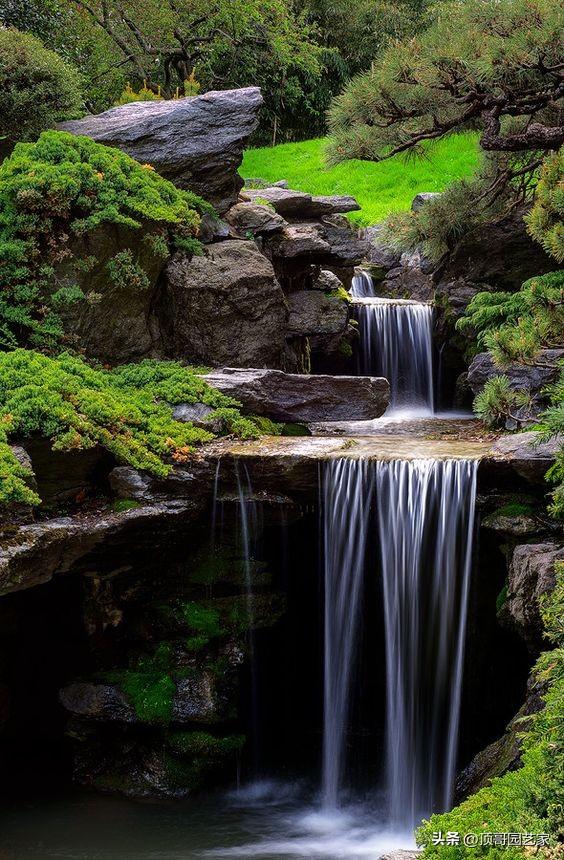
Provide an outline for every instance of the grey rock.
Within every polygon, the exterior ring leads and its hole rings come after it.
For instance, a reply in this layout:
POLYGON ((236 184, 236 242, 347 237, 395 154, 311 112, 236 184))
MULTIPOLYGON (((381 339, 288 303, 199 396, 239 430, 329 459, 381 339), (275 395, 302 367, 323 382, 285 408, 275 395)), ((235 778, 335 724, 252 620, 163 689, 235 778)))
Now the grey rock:
POLYGON ((130 466, 117 466, 109 473, 109 481, 112 492, 117 498, 124 499, 130 499, 142 502, 150 502, 154 501, 154 494, 153 490, 154 480, 149 474, 140 472, 136 469, 130 466))
POLYGON ((334 291, 343 288, 343 284, 339 277, 330 270, 321 270, 311 284, 312 289, 319 290, 326 292, 334 291))
POLYGON ((411 206, 412 211, 417 212, 421 210, 427 203, 441 196, 439 192, 421 192, 414 197, 412 201, 411 206))
POLYGON ((287 329, 289 335, 331 335, 345 332, 349 317, 349 304, 348 300, 339 296, 331 296, 316 290, 306 290, 293 293, 288 296, 289 315, 287 329))
POLYGON ((225 214, 225 219, 238 233, 247 238, 249 233, 253 235, 262 235, 280 231, 286 224, 285 220, 269 206, 248 202, 243 202, 235 205, 225 214))
POLYGON ((547 442, 539 442, 539 433, 532 431, 499 437, 492 446, 491 454, 494 460, 508 460, 512 468, 518 475, 533 483, 543 484, 546 473, 554 461, 557 452, 562 445, 564 440, 555 438, 547 442))
POLYGON ((292 190, 278 184, 273 186, 259 189, 245 189, 242 195, 244 199, 252 201, 261 200, 267 200, 279 214, 285 217, 305 219, 315 219, 323 216, 354 211, 361 208, 354 197, 345 195, 321 196, 313 196, 306 193, 292 190))
POLYGON ((205 672, 197 676, 181 679, 177 685, 177 689, 173 701, 173 721, 178 722, 195 722, 207 724, 216 722, 220 719, 219 704, 214 678, 211 674, 205 672))
POLYGON ((288 225, 282 232, 274 247, 276 256, 286 258, 309 257, 322 257, 331 253, 331 246, 324 236, 321 227, 316 224, 302 224, 288 225))
POLYGON ((365 256, 367 261, 386 270, 392 269, 399 266, 401 252, 391 246, 382 236, 384 229, 384 225, 380 224, 365 228, 361 231, 361 235, 366 244, 365 256))
POLYGON ((480 527, 501 534, 513 537, 518 537, 533 536, 538 533, 541 526, 536 516, 525 514, 511 515, 494 512, 482 519, 480 527))
POLYGON ((378 860, 420 860, 422 852, 417 850, 397 849, 380 856, 378 860))
POLYGON ((162 536, 167 530, 177 527, 178 522, 190 521, 206 504, 206 496, 200 493, 189 500, 175 500, 136 507, 119 513, 108 512, 76 517, 60 517, 31 524, 23 524, 4 541, 0 538, 0 595, 11 593, 45 583, 57 576, 87 569, 99 547, 104 546, 104 558, 111 561, 112 553, 127 546, 133 552, 143 553, 154 547, 156 535, 162 536))
POLYGON ((564 349, 543 349, 539 355, 539 362, 556 365, 552 367, 545 367, 538 365, 524 365, 515 363, 504 369, 499 368, 494 362, 490 352, 479 353, 474 359, 469 367, 467 380, 470 387, 475 395, 482 391, 487 381, 495 376, 502 375, 508 376, 512 389, 529 392, 533 402, 533 412, 537 414, 546 404, 546 397, 542 392, 543 388, 555 381, 558 376, 557 364, 564 356, 564 349))
POLYGON ((162 175, 180 187, 189 189, 209 200, 221 214, 237 201, 238 192, 244 183, 237 173, 248 140, 258 123, 258 113, 263 101, 259 88, 249 87, 235 90, 212 91, 199 96, 177 100, 138 102, 113 108, 99 115, 60 124, 59 128, 77 134, 86 135, 101 143, 120 148, 141 163, 149 163, 162 175))
POLYGON ((240 401, 247 412, 266 416, 278 421, 305 423, 316 421, 367 420, 381 416, 387 407, 389 400, 389 383, 382 378, 296 374, 289 374, 276 370, 225 368, 206 375, 205 379, 209 384, 240 401))
POLYGON ((555 586, 555 565, 557 561, 564 561, 564 545, 551 542, 519 545, 514 548, 509 565, 507 596, 499 617, 519 633, 533 652, 539 651, 543 646, 543 623, 540 615, 539 602, 542 595, 553 590, 555 586))
POLYGON ((76 716, 84 717, 95 720, 131 723, 136 722, 136 717, 134 709, 120 689, 114 685, 99 683, 73 683, 62 689, 59 694, 59 700, 65 709, 76 716))
POLYGON ((277 280, 271 263, 258 249, 253 241, 228 240, 209 247, 205 256, 190 258, 183 254, 176 254, 168 264, 166 272, 166 302, 171 351, 175 357, 189 362, 214 366, 225 364, 248 366, 279 366, 283 349, 287 310, 283 292, 277 280))
POLYGON ((217 218, 205 213, 201 219, 198 231, 198 239, 204 244, 210 244, 214 242, 223 241, 230 238, 237 238, 230 226, 227 222, 221 219, 217 218))
POLYGON ((159 234, 153 225, 145 225, 140 229, 134 230, 121 225, 103 224, 90 233, 72 240, 70 247, 72 254, 56 266, 53 282, 57 289, 72 285, 78 286, 86 296, 86 300, 67 305, 60 312, 66 331, 79 347, 90 356, 111 364, 118 364, 161 353, 160 331, 150 323, 155 288, 165 263, 148 239, 159 234), (109 267, 117 256, 129 252, 146 279, 146 285, 111 278, 109 267), (95 267, 78 268, 76 262, 95 258, 95 267))

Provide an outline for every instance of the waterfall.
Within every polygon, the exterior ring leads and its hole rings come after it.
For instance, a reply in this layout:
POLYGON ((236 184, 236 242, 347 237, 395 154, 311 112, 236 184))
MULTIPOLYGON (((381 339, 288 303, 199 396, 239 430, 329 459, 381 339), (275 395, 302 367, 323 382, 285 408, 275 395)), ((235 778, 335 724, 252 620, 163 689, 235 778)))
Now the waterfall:
POLYGON ((356 298, 362 298, 375 297, 376 293, 372 277, 368 272, 360 269, 357 269, 353 277, 350 292, 351 297, 356 298))
POLYGON ((469 460, 415 460, 376 462, 376 488, 378 529, 384 596, 386 651, 387 717, 386 744, 386 783, 390 820, 393 825, 412 828, 422 817, 451 807, 456 760, 468 593, 470 574, 477 463, 469 460))
POLYGON ((365 299, 354 300, 354 313, 359 325, 360 344, 359 351, 359 369, 361 374, 383 376, 389 380, 391 388, 390 406, 393 410, 402 407, 414 407, 432 413, 433 407, 432 325, 433 321, 433 310, 430 304, 388 299, 365 299))
POLYGON ((467 460, 368 461, 342 458, 324 463, 322 477, 325 611, 324 656, 324 724, 322 778, 322 797, 325 808, 337 807, 343 777, 350 692, 364 576, 375 572, 365 570, 368 538, 373 535, 379 542, 386 648, 386 793, 390 826, 409 830, 423 817, 450 806, 455 772, 474 515, 477 461, 467 460))
POLYGON ((335 808, 337 804, 343 773, 351 674, 354 657, 368 528, 368 522, 374 477, 369 461, 341 458, 323 463, 322 488, 324 563, 324 725, 322 763, 322 801, 325 808, 335 808))

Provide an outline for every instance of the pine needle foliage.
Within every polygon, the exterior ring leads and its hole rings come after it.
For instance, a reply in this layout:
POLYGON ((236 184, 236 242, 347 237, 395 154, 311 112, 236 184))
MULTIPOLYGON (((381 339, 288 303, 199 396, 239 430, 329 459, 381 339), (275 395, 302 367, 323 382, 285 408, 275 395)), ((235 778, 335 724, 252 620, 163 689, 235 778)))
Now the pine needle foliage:
POLYGON ((472 298, 463 317, 457 323, 457 329, 462 332, 475 334, 478 348, 489 348, 497 365, 503 368, 514 362, 533 364, 537 362, 540 350, 562 346, 564 334, 564 269, 532 278, 525 282, 518 292, 480 292, 472 298))
POLYGON ((276 432, 276 426, 262 419, 241 416, 237 402, 210 387, 203 378, 201 369, 185 367, 175 362, 144 361, 138 364, 122 366, 112 371, 91 366, 80 358, 64 353, 54 358, 32 351, 19 349, 0 354, 0 504, 18 503, 37 504, 39 500, 26 481, 29 477, 13 453, 9 442, 37 435, 50 440, 53 450, 84 450, 99 446, 113 454, 120 463, 125 463, 159 476, 167 476, 174 462, 184 462, 196 446, 211 440, 214 433, 173 419, 171 406, 180 403, 203 403, 213 408, 222 420, 224 432, 244 438, 256 438, 264 432, 276 432))
POLYGON ((540 177, 535 193, 535 200, 532 208, 525 219, 530 235, 543 246, 546 252, 560 263, 564 263, 564 146, 559 151, 544 160, 540 177))
POLYGON ((195 195, 178 189, 147 165, 143 166, 119 150, 99 144, 88 138, 55 131, 43 132, 37 143, 19 143, 0 168, 0 348, 9 349, 21 346, 52 348, 64 337, 60 314, 60 307, 85 299, 80 287, 67 284, 58 290, 55 281, 57 263, 73 259, 72 242, 106 224, 120 225, 135 230, 149 223, 169 232, 174 240, 178 236, 195 243, 201 213, 213 211, 209 205, 195 195))

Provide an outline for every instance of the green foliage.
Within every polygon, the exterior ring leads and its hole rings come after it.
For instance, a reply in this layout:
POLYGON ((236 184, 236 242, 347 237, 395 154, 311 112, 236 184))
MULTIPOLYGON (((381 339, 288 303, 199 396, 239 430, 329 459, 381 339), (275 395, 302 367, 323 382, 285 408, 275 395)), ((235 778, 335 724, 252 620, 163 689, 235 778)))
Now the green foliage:
POLYGON ((290 187, 315 195, 352 194, 363 209, 350 214, 350 220, 363 226, 378 223, 392 212, 409 209, 414 196, 421 191, 443 191, 448 184, 470 174, 477 167, 478 157, 475 135, 453 135, 426 150, 426 158, 406 164, 402 158, 397 158, 376 164, 358 161, 351 161, 328 168, 324 161, 325 140, 319 139, 245 151, 241 172, 244 177, 262 177, 268 184, 283 178, 289 182, 290 187))
POLYGON ((519 410, 528 410, 530 403, 530 395, 525 391, 517 390, 512 387, 507 376, 499 375, 490 378, 485 384, 483 390, 475 397, 473 405, 474 411, 487 427, 494 428, 504 427, 508 421, 520 422, 519 410))
POLYGON ((154 101, 163 100, 163 97, 160 93, 159 89, 155 92, 148 88, 145 81, 138 91, 134 90, 129 82, 127 84, 124 90, 119 97, 114 103, 117 106, 142 101, 154 101))
POLYGON ((543 690, 544 708, 526 720, 522 740, 522 767, 495 780, 448 813, 433 816, 422 824, 417 833, 418 842, 424 846, 423 857, 439 860, 462 860, 466 858, 486 858, 490 860, 516 860, 523 857, 522 849, 503 848, 432 845, 432 833, 456 831, 462 836, 468 833, 501 832, 549 833, 555 841, 564 838, 564 730, 564 627, 562 622, 564 605, 564 564, 556 565, 556 587, 554 592, 543 596, 541 609, 547 638, 555 645, 554 649, 541 655, 533 671, 536 681, 543 690))
MULTIPOLYGON (((564 362, 560 362, 560 372, 558 380, 552 385, 548 387, 546 392, 550 400, 550 405, 541 415, 538 427, 543 441, 547 441, 554 438, 564 438, 564 362)), ((555 461, 547 473, 547 479, 557 485, 552 494, 551 512, 556 518, 564 519, 564 443, 561 443, 556 454, 555 461)))
POLYGON ((148 276, 140 265, 136 262, 130 249, 127 249, 118 253, 107 263, 107 267, 110 279, 116 288, 123 289, 144 290, 150 288, 150 282, 148 276))
MULTIPOLYGON (((200 213, 212 211, 210 206, 195 195, 180 190, 162 178, 151 167, 140 165, 124 153, 91 140, 61 132, 43 132, 36 144, 18 144, 11 157, 0 165, 0 266, 2 270, 2 290, 0 294, 0 347, 9 348, 22 345, 51 347, 61 340, 63 333, 57 303, 80 300, 81 294, 77 288, 53 294, 53 278, 58 262, 72 260, 71 241, 105 224, 116 224, 137 230, 147 221, 193 241, 200 221, 200 213)), ((110 275, 132 281, 141 278, 133 260, 123 256, 110 267, 110 275)), ((143 287, 142 277, 137 286, 143 287)))
POLYGON ((121 670, 105 673, 104 680, 117 684, 131 701, 137 716, 142 722, 167 725, 172 720, 173 698, 177 688, 172 676, 173 652, 171 644, 163 641, 152 655, 144 655, 136 659, 130 669, 121 670))
POLYGON ((518 292, 482 292, 473 297, 461 319, 457 322, 457 330, 464 332, 475 332, 478 346, 490 350, 496 363, 503 368, 513 362, 534 363, 540 349, 558 346, 561 342, 564 329, 564 269, 528 279, 518 292))
POLYGON ((139 507, 139 502, 132 499, 118 499, 112 503, 112 510, 117 513, 121 513, 126 511, 135 509, 139 507))
POLYGON ((194 602, 189 602, 183 606, 182 615, 190 630, 193 634, 188 640, 186 644, 190 650, 199 650, 207 645, 210 640, 220 635, 222 631, 219 618, 219 613, 214 609, 210 607, 206 607, 194 602))
POLYGON ((35 36, 12 29, 0 28, 0 145, 3 137, 10 146, 19 140, 33 140, 44 130, 54 125, 58 121, 78 116, 84 112, 77 73, 60 57, 46 48, 35 36))
POLYGON ((501 0, 495 3, 485 3, 481 0, 452 0, 435 6, 433 23, 419 36, 394 43, 379 55, 370 70, 356 77, 335 101, 329 116, 331 136, 330 158, 335 162, 350 158, 379 159, 408 150, 417 151, 423 140, 432 140, 472 126, 481 128, 481 144, 487 151, 552 149, 559 136, 548 131, 558 124, 558 117, 549 116, 553 100, 558 99, 559 78, 555 70, 561 58, 561 7, 550 0, 501 0))
POLYGON ((170 734, 168 741, 170 747, 177 755, 198 757, 203 756, 214 759, 232 755, 241 750, 245 742, 245 737, 241 735, 232 735, 224 737, 217 737, 205 732, 175 732, 170 734))
POLYGON ((532 209, 525 219, 530 235, 539 242, 548 254, 552 256, 560 263, 564 263, 564 146, 559 151, 544 160, 539 181, 535 193, 535 201, 532 209))
POLYGON ((35 352, 20 349, 0 354, 0 478, 0 504, 22 502, 35 505, 39 500, 26 484, 26 474, 10 449, 7 440, 38 434, 50 440, 54 450, 89 449, 99 444, 119 460, 162 477, 169 473, 171 461, 184 462, 194 446, 213 439, 213 433, 173 419, 170 404, 201 402, 229 415, 226 432, 239 434, 245 438, 256 438, 262 432, 254 419, 240 416, 236 402, 208 386, 198 370, 170 362, 144 361, 138 364, 122 366, 113 371, 91 367, 81 359, 65 353, 54 359, 35 352))

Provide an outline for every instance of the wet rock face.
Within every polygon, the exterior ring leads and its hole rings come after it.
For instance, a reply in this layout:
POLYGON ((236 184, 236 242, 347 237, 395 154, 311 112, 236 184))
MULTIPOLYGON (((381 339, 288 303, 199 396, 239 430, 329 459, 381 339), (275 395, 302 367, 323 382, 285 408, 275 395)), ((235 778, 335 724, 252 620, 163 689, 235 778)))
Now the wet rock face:
POLYGON ((192 190, 212 203, 220 214, 237 202, 237 194, 243 183, 237 172, 249 137, 258 125, 258 113, 263 101, 257 86, 241 89, 209 92, 201 96, 169 101, 138 102, 113 108, 99 115, 60 124, 60 129, 90 137, 98 142, 120 148, 142 164, 149 163, 162 175, 180 187, 192 190))
POLYGON ((168 264, 165 307, 170 333, 170 350, 175 357, 191 363, 212 365, 231 364, 242 366, 280 366, 284 340, 287 311, 284 295, 270 262, 251 241, 230 240, 209 246, 204 256, 190 258, 182 254, 175 255, 168 264))
POLYGON ((389 384, 384 378, 288 374, 275 370, 223 368, 219 371, 206 375, 206 379, 210 385, 239 400, 248 412, 266 416, 276 421, 297 422, 351 420, 368 420, 381 416, 387 407, 389 400, 389 384))
POLYGON ((501 619, 516 630, 523 638, 531 650, 537 652, 547 645, 543 640, 543 626, 540 614, 539 602, 542 595, 552 591, 555 585, 555 565, 557 561, 564 561, 564 545, 551 542, 527 544, 515 547, 510 560, 507 587, 507 596, 500 614, 501 619))
POLYGON ((278 214, 288 218, 317 219, 327 215, 349 212, 359 210, 360 206, 354 197, 347 195, 319 196, 313 196, 303 192, 296 191, 278 186, 272 186, 262 189, 245 189, 242 195, 244 199, 254 202, 265 200, 271 205, 278 214))

